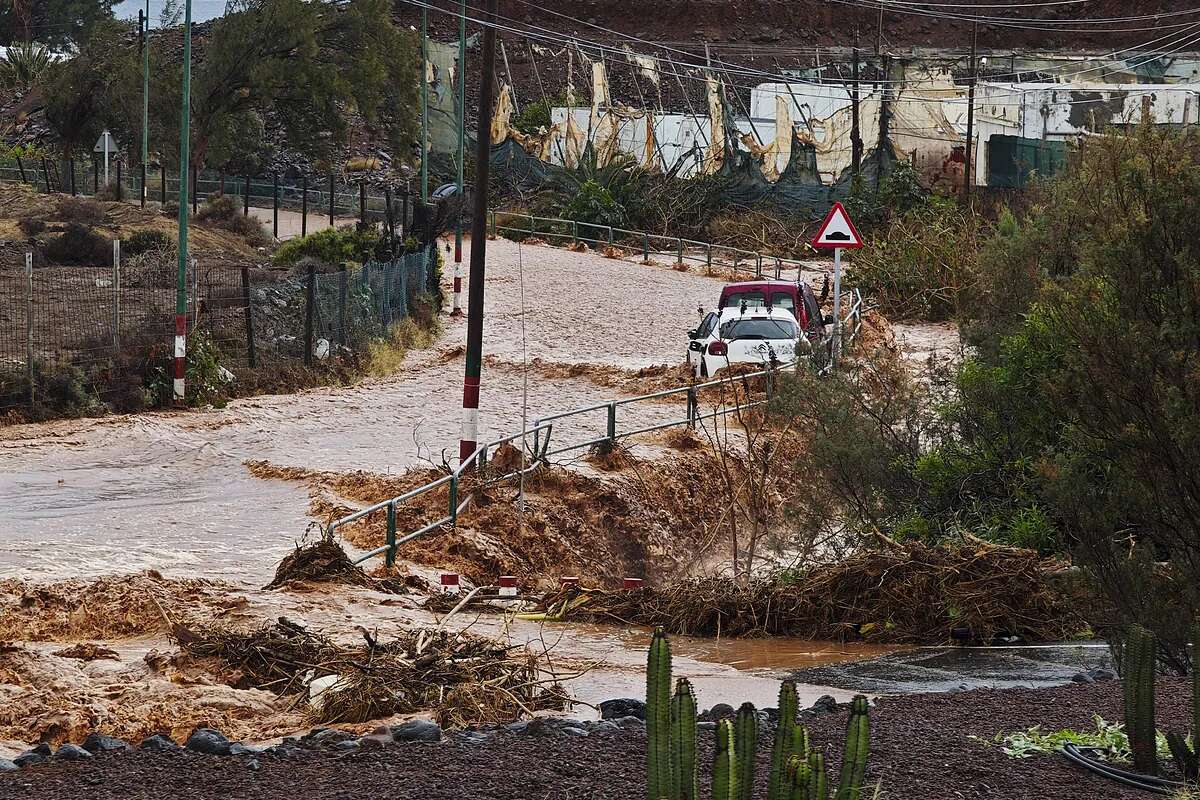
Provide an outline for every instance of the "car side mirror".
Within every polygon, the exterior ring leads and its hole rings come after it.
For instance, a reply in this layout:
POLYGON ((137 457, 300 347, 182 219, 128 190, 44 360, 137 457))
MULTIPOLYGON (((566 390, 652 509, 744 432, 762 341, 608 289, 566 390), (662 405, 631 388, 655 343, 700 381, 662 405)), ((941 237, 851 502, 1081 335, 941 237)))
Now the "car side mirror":
POLYGON ((693 341, 689 343, 689 350, 699 352, 703 350, 703 344, 698 341, 693 341))
POLYGON ((834 324, 835 320, 835 316, 832 314, 826 314, 823 319, 823 324, 830 325, 834 324))
POLYGON ((688 331, 688 337, 691 339, 698 339, 698 329, 693 329, 688 331))

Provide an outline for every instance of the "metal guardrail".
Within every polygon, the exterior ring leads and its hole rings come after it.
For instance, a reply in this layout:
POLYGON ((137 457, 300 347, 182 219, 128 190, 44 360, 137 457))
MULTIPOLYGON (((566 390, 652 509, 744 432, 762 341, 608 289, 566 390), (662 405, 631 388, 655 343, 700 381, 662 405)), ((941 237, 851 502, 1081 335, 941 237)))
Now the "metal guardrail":
MULTIPOLYGON (((536 420, 531 428, 481 445, 455 469, 434 481, 405 493, 362 509, 328 524, 327 533, 331 536, 340 528, 385 509, 386 513, 386 543, 360 556, 356 564, 382 554, 388 567, 394 566, 398 546, 445 526, 454 527, 473 499, 472 491, 507 481, 532 472, 547 463, 549 457, 606 443, 613 444, 633 436, 673 427, 693 427, 702 420, 713 419, 765 404, 771 400, 777 376, 785 370, 800 365, 799 360, 752 373, 727 377, 638 396, 613 400, 542 417, 536 420), (681 394, 687 395, 686 416, 661 423, 625 431, 619 431, 618 409, 640 402, 659 400, 681 394), (444 486, 448 486, 447 515, 408 533, 398 535, 397 511, 400 506, 444 486), (766 377, 767 389, 765 399, 741 402, 701 414, 698 395, 705 389, 766 377), (607 412, 605 435, 551 449, 551 438, 555 422, 602 410, 607 412), (496 475, 488 474, 489 454, 519 439, 524 443, 532 438, 529 466, 496 475), (464 478, 473 481, 464 492, 464 478)), ((854 299, 845 317, 848 343, 859 333, 864 305, 861 293, 854 289, 854 299)))
POLYGON ((803 269, 803 262, 713 243, 588 223, 559 218, 540 217, 523 213, 489 210, 488 228, 494 236, 504 232, 525 234, 544 238, 608 246, 628 251, 632 253, 641 252, 646 261, 652 253, 673 253, 677 263, 697 262, 709 268, 717 266, 751 274, 758 278, 771 275, 778 280, 783 269, 803 269), (510 223, 520 220, 528 221, 528 227, 518 227, 510 223))

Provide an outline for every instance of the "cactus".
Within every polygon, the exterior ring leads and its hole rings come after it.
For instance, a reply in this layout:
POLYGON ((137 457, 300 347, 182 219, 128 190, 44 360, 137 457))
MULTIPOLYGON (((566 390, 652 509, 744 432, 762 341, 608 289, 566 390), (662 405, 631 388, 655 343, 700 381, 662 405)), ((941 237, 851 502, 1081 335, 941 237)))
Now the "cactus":
POLYGON ((735 745, 737 769, 738 800, 751 800, 753 789, 758 740, 757 729, 757 715, 754 705, 750 703, 743 703, 738 711, 735 723, 735 745))
POLYGON ((1183 734, 1172 732, 1166 733, 1167 742, 1172 756, 1181 772, 1188 781, 1196 782, 1200 777, 1200 621, 1192 626, 1191 635, 1193 646, 1192 668, 1193 686, 1193 701, 1192 744, 1190 748, 1183 734))
POLYGON ((788 800, 790 795, 786 790, 787 776, 786 772, 794 743, 798 702, 795 683, 791 681, 786 681, 781 684, 779 695, 779 721, 774 741, 769 779, 768 800, 788 800))
POLYGON ((845 748, 837 792, 835 796, 835 800, 859 800, 865 779, 866 763, 869 750, 869 735, 868 702, 864 696, 858 694, 852 700, 850 717, 847 726, 845 748))
POLYGON ((1123 685, 1126 731, 1136 770, 1145 774, 1155 775, 1158 771, 1154 717, 1155 707, 1155 674, 1156 644, 1152 634, 1144 628, 1135 625, 1130 628, 1126 638, 1124 652, 1124 681, 1123 685))
POLYGON ((728 720, 722 720, 717 723, 714 763, 712 775, 712 800, 738 800, 736 753, 733 724, 728 720))
POLYGON ((809 754, 809 762, 811 773, 812 786, 808 800, 829 800, 828 785, 828 778, 823 754, 814 751, 809 754))
POLYGON ((670 716, 671 724, 669 740, 670 750, 670 800, 698 800, 698 785, 696 761, 696 701, 689 682, 685 679, 679 679, 671 703, 670 716))
POLYGON ((789 800, 811 800, 812 782, 811 767, 806 760, 794 755, 790 760, 788 769, 790 793, 789 800))
POLYGON ((664 632, 659 628, 654 633, 650 647, 647 672, 646 718, 647 740, 647 800, 662 800, 670 797, 670 752, 669 748, 671 661, 669 644, 664 632))

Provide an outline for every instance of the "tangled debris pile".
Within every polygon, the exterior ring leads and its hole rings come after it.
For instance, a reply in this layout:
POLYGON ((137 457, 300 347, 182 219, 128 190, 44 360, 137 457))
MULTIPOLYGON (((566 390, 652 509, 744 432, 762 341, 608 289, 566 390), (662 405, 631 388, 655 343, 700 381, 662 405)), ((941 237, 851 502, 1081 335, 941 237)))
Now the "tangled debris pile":
POLYGON ((614 591, 568 588, 546 595, 539 603, 544 618, 559 619, 575 617, 661 627, 672 633, 708 636, 781 635, 820 640, 861 639, 878 643, 944 643, 959 637, 987 641, 1004 631, 1044 642, 1066 638, 1081 629, 1081 622, 1049 577, 1059 563, 1043 559, 1034 551, 977 543, 956 547, 891 542, 882 549, 866 550, 831 565, 814 567, 784 580, 762 580, 744 584, 725 577, 693 578, 661 588, 614 591))
POLYGON ((530 649, 467 633, 450 633, 440 630, 412 630, 389 642, 381 642, 362 629, 365 645, 347 647, 281 617, 276 623, 244 632, 211 626, 193 628, 178 626, 172 634, 183 651, 197 657, 217 657, 235 669, 234 685, 240 688, 260 688, 299 702, 306 695, 313 703, 312 722, 355 723, 431 709, 440 725, 451 727, 506 721, 542 710, 562 710, 570 706, 559 677, 547 668, 530 649))
POLYGON ((263 588, 273 589, 300 583, 330 583, 366 587, 372 587, 376 584, 361 568, 354 564, 339 544, 326 534, 307 544, 298 543, 293 551, 282 559, 271 582, 263 588))

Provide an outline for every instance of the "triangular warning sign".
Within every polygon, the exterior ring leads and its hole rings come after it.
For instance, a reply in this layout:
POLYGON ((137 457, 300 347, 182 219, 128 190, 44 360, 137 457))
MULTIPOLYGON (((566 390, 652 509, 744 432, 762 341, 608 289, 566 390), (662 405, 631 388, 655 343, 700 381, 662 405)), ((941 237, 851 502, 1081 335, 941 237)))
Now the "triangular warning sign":
POLYGON ((840 202, 835 202, 811 243, 814 248, 849 248, 854 249, 863 247, 863 240, 840 202))

